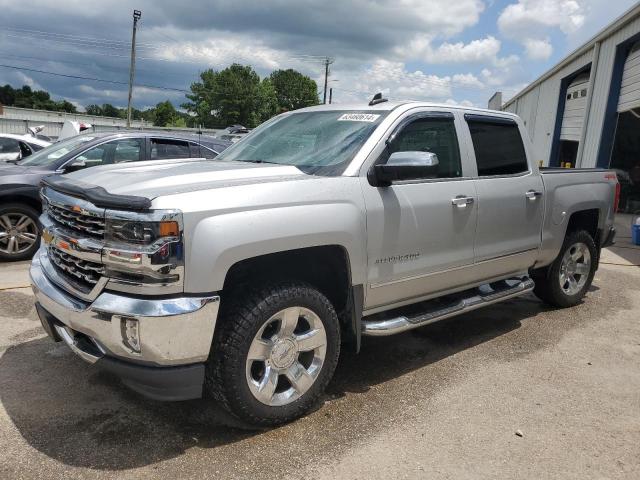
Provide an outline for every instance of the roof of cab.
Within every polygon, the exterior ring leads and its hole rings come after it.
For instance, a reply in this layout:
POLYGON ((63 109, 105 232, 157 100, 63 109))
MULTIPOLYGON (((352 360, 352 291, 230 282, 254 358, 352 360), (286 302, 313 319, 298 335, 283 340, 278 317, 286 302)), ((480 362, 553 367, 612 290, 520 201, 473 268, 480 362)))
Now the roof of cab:
POLYGON ((366 103, 334 104, 327 104, 308 107, 294 111, 296 112, 319 111, 384 111, 391 111, 399 107, 430 107, 441 108, 449 110, 458 110, 471 111, 491 115, 517 117, 517 115, 507 112, 464 106, 431 102, 409 101, 387 101, 370 106, 366 103))

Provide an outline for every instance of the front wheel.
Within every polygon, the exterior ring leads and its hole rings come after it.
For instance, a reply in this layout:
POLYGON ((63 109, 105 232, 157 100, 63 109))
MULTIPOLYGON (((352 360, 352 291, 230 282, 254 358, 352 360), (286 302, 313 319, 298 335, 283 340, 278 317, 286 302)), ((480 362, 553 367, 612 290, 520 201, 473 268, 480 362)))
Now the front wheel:
POLYGON ((38 212, 34 209, 26 205, 20 204, 8 204, 0 207, 0 261, 11 261, 26 260, 32 257, 39 247, 40 235, 38 216, 38 212))
POLYGON ((557 307, 569 307, 579 304, 591 284, 596 271, 597 259, 597 250, 593 239, 587 231, 576 231, 568 234, 558 255, 552 264, 545 268, 534 271, 532 275, 536 285, 533 292, 543 301, 557 307))
POLYGON ((244 423, 253 427, 268 427, 286 423, 307 413, 315 404, 333 375, 338 360, 340 345, 340 327, 335 310, 327 298, 313 287, 302 284, 280 284, 251 295, 237 297, 224 307, 206 371, 205 392, 220 401, 227 411, 244 423))

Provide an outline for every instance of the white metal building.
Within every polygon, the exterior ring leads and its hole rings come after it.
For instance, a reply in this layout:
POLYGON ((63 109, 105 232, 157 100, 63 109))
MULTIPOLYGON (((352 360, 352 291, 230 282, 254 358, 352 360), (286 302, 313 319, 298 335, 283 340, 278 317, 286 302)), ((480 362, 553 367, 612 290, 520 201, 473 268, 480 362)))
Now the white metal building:
POLYGON ((640 7, 639 3, 503 105, 501 109, 519 114, 525 122, 533 143, 536 160, 547 166, 599 167, 616 169, 622 188, 622 208, 631 211, 640 210, 640 7))
MULTIPOLYGON (((93 125, 90 131, 98 132, 111 131, 126 129, 126 120, 119 118, 111 117, 95 116, 79 113, 70 113, 31 109, 0 105, 0 133, 27 134, 27 128, 41 125, 45 128, 41 133, 54 139, 58 137, 60 133, 65 119, 93 125)), ((130 129, 142 130, 146 129, 187 132, 201 132, 209 134, 215 134, 221 129, 205 129, 170 127, 154 127, 151 123, 138 120, 132 120, 130 129)))

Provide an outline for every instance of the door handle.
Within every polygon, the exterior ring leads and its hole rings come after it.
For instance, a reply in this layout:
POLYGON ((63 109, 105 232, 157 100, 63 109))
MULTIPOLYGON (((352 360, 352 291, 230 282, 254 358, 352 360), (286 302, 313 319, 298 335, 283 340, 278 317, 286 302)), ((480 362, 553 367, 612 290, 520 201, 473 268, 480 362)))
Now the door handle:
POLYGON ((458 207, 459 208, 465 208, 466 206, 474 203, 474 198, 472 197, 467 196, 463 195, 459 195, 457 196, 451 200, 452 204, 453 205, 458 207))
POLYGON ((530 200, 535 200, 543 195, 542 192, 537 191, 533 190, 530 190, 525 193, 526 198, 527 198, 530 200))

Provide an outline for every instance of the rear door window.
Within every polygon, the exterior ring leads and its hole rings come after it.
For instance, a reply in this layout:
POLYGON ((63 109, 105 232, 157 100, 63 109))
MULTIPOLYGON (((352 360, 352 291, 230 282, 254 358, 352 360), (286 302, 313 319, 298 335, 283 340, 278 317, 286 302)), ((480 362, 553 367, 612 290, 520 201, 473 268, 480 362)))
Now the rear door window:
POLYGON ((189 142, 180 140, 151 138, 150 159, 165 159, 184 158, 188 158, 191 156, 189 142))
POLYGON ((506 119, 477 119, 473 116, 466 116, 473 143, 479 176, 500 176, 526 173, 529 169, 524 146, 519 129, 516 123, 506 119))

